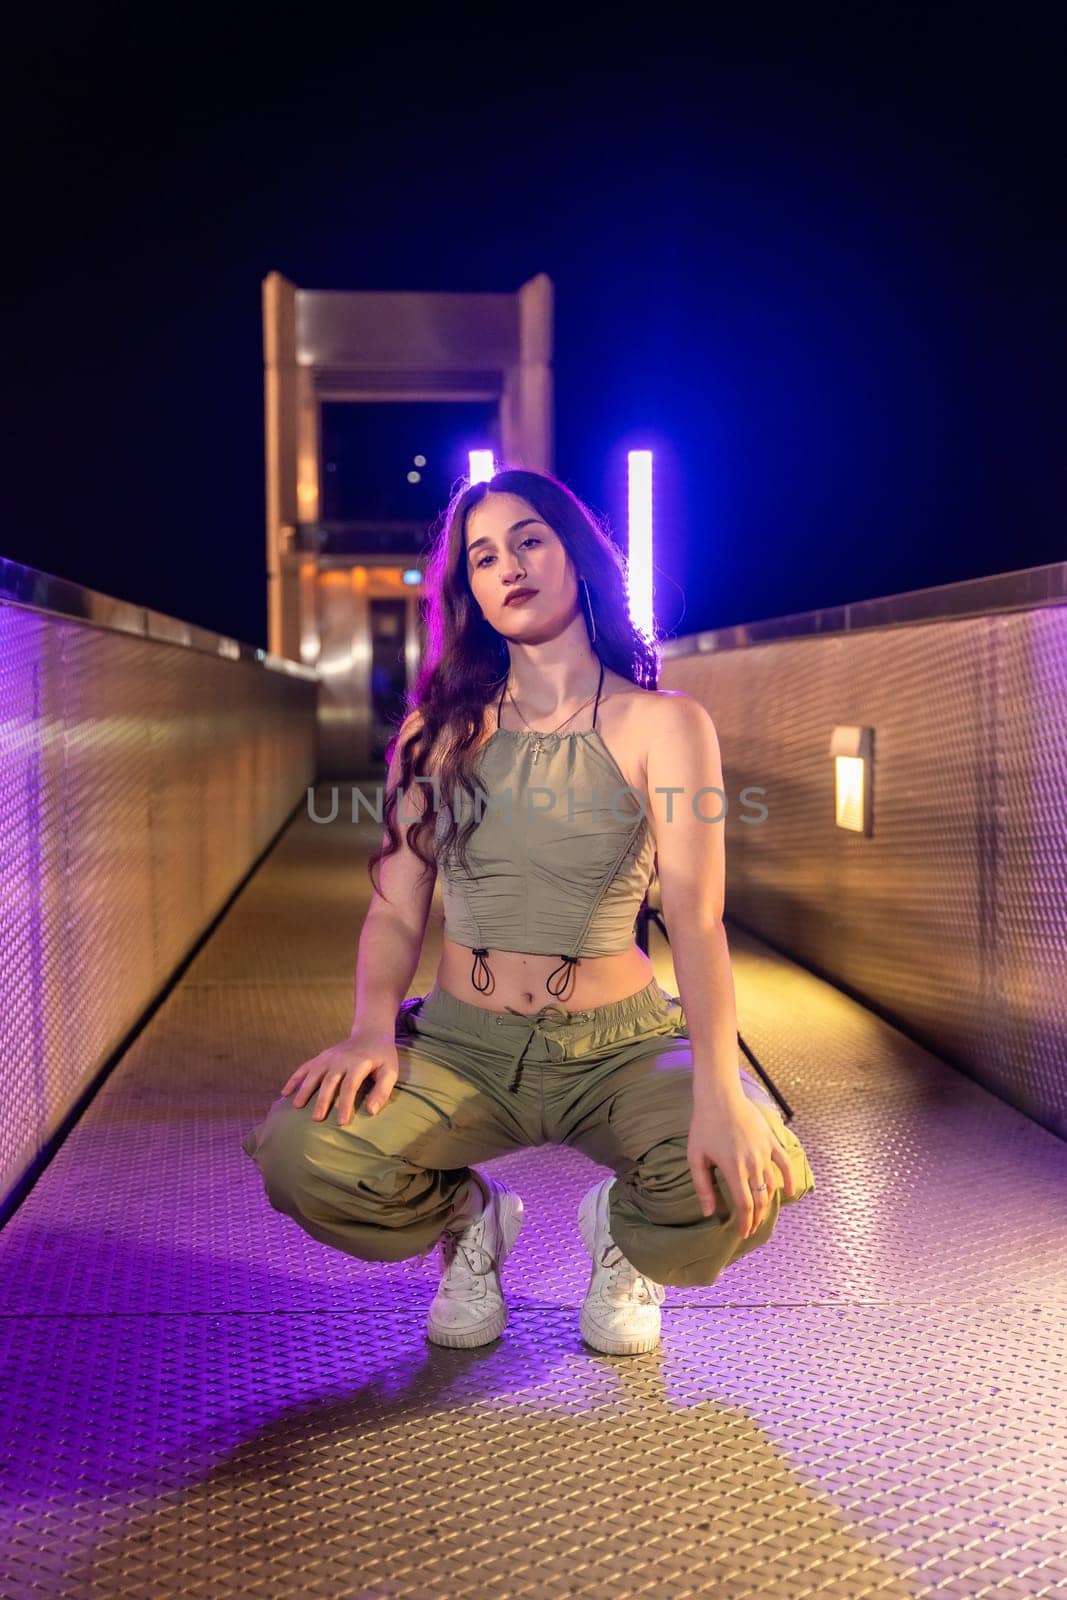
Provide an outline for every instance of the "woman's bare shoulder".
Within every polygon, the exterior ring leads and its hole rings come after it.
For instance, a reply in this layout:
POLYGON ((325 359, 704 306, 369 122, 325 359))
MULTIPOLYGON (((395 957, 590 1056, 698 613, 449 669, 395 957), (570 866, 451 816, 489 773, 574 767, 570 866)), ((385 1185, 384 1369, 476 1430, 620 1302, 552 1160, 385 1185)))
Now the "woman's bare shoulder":
POLYGON ((609 698, 615 703, 618 715, 623 716, 649 735, 670 731, 676 727, 676 707, 679 700, 693 700, 692 696, 681 690, 663 689, 649 689, 633 683, 612 672, 613 682, 609 698))

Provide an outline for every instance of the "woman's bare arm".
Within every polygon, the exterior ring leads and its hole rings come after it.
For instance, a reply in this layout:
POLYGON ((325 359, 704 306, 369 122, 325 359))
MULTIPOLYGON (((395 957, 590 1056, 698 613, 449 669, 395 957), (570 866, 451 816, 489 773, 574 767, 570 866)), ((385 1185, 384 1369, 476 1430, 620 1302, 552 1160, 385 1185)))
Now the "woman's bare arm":
POLYGON ((744 1099, 738 1068, 736 1001, 724 920, 725 882, 725 797, 719 744, 713 721, 702 705, 687 694, 670 694, 657 707, 658 737, 650 739, 646 763, 650 809, 654 828, 662 908, 670 940, 675 976, 692 1046, 696 1101, 744 1099))
MULTIPOLYGON (((397 822, 400 832, 400 850, 384 859, 377 871, 386 899, 375 890, 360 935, 355 972, 355 1014, 353 1029, 370 1027, 392 1032, 399 1007, 407 994, 419 962, 436 879, 436 868, 427 869, 406 843, 405 830, 417 815, 422 815, 432 793, 425 784, 412 784, 398 805, 397 822)), ((421 715, 415 710, 403 722, 387 778, 387 792, 399 782, 401 745, 418 727, 421 715)))

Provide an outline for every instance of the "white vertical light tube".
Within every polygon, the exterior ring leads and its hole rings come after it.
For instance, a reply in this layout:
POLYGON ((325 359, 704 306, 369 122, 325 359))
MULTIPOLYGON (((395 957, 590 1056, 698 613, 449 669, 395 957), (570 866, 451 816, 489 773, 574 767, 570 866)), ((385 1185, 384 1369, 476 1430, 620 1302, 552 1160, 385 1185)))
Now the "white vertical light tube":
POLYGON ((652 481, 652 452, 648 450, 629 450, 628 455, 628 599, 631 622, 649 636, 653 634, 652 554, 653 522, 652 481))
POLYGON ((473 449, 468 452, 469 462, 469 480, 470 484, 490 481, 494 474, 494 461, 492 449, 473 449))

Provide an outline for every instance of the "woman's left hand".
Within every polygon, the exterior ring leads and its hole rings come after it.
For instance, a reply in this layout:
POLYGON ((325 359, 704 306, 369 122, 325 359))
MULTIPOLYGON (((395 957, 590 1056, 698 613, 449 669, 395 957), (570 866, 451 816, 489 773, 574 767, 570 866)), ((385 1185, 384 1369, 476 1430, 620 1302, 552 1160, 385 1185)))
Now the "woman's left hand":
POLYGON ((717 1165, 730 1193, 741 1238, 749 1237, 763 1222, 780 1173, 782 1187, 790 1198, 795 1193, 789 1155, 756 1105, 740 1091, 736 1096, 696 1103, 691 1121, 686 1155, 705 1217, 715 1212, 715 1194, 710 1168, 717 1165))

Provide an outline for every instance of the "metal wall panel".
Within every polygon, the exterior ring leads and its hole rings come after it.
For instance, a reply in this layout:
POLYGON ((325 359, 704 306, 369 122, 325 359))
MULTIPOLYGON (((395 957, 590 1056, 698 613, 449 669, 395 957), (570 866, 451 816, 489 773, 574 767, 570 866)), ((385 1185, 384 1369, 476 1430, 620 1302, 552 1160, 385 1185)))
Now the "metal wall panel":
POLYGON ((8 1196, 107 1057, 138 1019, 292 810, 314 777, 316 682, 259 664, 86 624, 24 607, 0 604, 0 1094, 0 1195, 8 1196))
POLYGON ((727 915, 863 1000, 944 1058, 1060 1136, 1067 1136, 1067 606, 1053 605, 971 617, 781 640, 667 657, 661 683, 693 693, 711 712, 721 739, 727 797, 727 915), (872 838, 835 827, 831 730, 840 723, 874 728, 872 838), (755 825, 741 795, 746 785, 763 786, 768 818, 755 825))

